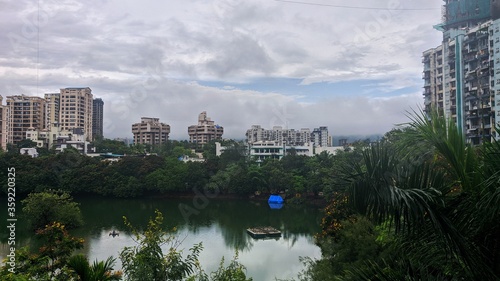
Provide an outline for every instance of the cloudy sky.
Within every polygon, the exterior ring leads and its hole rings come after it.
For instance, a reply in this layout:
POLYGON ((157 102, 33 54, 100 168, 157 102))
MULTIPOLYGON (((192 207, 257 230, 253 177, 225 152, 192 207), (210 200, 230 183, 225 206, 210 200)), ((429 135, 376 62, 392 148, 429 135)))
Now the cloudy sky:
POLYGON ((422 52, 440 43, 441 34, 431 27, 440 21, 440 1, 430 0, 314 0, 292 1, 257 0, 39 0, 0 0, 0 95, 43 95, 67 87, 90 87, 95 96, 105 101, 105 137, 131 137, 131 124, 140 121, 140 116, 157 117, 171 126, 171 139, 188 139, 187 127, 197 122, 198 113, 204 111, 225 130, 224 137, 242 139, 246 130, 255 123, 267 128, 278 126, 298 129, 328 126, 332 136, 383 134, 396 124, 407 121, 406 112, 422 105, 422 52))

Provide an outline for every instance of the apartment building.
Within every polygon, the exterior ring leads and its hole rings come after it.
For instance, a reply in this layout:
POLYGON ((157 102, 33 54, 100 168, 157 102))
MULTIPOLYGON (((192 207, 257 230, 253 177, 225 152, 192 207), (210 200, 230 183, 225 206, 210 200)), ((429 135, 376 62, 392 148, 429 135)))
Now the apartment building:
POLYGON ((273 141, 258 141, 249 146, 249 156, 258 162, 264 161, 266 159, 274 159, 278 160, 283 158, 286 155, 293 153, 300 156, 313 156, 313 150, 312 146, 304 146, 286 145, 273 141))
POLYGON ((307 146, 311 144, 318 147, 326 147, 331 146, 331 137, 328 133, 328 128, 324 126, 314 129, 312 133, 309 128, 301 128, 300 130, 290 129, 284 129, 280 126, 275 126, 271 129, 265 129, 258 125, 252 125, 252 127, 246 131, 246 141, 250 146, 258 142, 264 142, 268 141, 277 143, 278 145, 299 146, 307 146))
POLYGON ((76 128, 69 130, 62 130, 58 123, 56 122, 51 125, 50 131, 46 129, 42 130, 38 130, 31 128, 26 132, 26 138, 34 142, 38 148, 55 149, 56 152, 61 152, 70 147, 74 148, 82 154, 86 154, 90 152, 90 142, 88 142, 85 133, 82 128, 76 128))
POLYGON ((442 46, 441 46, 427 50, 423 54, 423 59, 422 61, 424 65, 423 80, 424 78, 424 109, 426 112, 430 112, 432 108, 443 108, 443 50, 442 46))
POLYGON ((61 94, 59 93, 47 93, 44 95, 45 101, 45 128, 50 131, 54 123, 59 123, 60 115, 60 108, 61 94))
POLYGON ((168 141, 168 137, 170 132, 170 126, 167 124, 159 122, 159 118, 142 117, 140 123, 132 124, 132 129, 134 144, 146 144, 155 145, 164 143, 168 141))
POLYGON ((97 137, 102 138, 103 136, 103 117, 104 103, 102 99, 101 98, 97 98, 93 100, 93 110, 92 115, 93 113, 92 122, 92 132, 94 141, 97 137))
POLYGON ((93 108, 93 96, 90 87, 84 88, 68 88, 60 89, 60 116, 59 121, 61 126, 61 130, 67 130, 69 131, 76 128, 82 128, 86 136, 88 141, 93 140, 92 130, 93 108))
POLYGON ((45 114, 44 110, 45 102, 45 98, 31 96, 19 95, 14 96, 7 96, 6 102, 9 114, 8 121, 8 138, 7 142, 15 144, 25 139, 26 131, 31 128, 42 130, 45 128, 45 114))
POLYGON ((423 77, 424 81, 424 110, 429 113, 432 108, 440 110, 446 117, 454 121, 461 130, 467 142, 476 145, 494 138, 499 139, 494 130, 495 124, 500 124, 500 113, 499 109, 500 99, 500 5, 497 1, 481 0, 465 0, 459 1, 445 0, 443 12, 443 22, 436 27, 443 32, 443 43, 437 47, 424 52, 422 61, 424 65, 423 77))
POLYGON ((9 110, 7 106, 3 105, 2 100, 3 102, 3 98, 0 94, 0 148, 6 152, 8 140, 8 124, 9 118, 8 120, 9 114, 9 110))
POLYGON ((284 129, 280 126, 274 126, 271 130, 267 130, 263 128, 259 125, 252 125, 251 129, 247 130, 246 135, 247 143, 251 145, 257 142, 266 141, 271 141, 276 142, 280 145, 284 144, 293 146, 298 145, 305 145, 311 142, 311 133, 309 128, 303 128, 299 130, 291 129, 284 129))
POLYGON ((324 126, 322 126, 318 128, 314 128, 313 132, 311 134, 311 139, 314 144, 314 146, 319 147, 328 147, 332 146, 331 141, 332 143, 332 138, 329 136, 328 131, 328 127, 324 126))
POLYGON ((221 139, 223 134, 223 127, 218 125, 208 117, 207 118, 207 114, 204 110, 203 112, 199 114, 198 120, 198 124, 189 126, 188 129, 189 141, 192 143, 196 143, 202 145, 207 143, 213 140, 221 139))

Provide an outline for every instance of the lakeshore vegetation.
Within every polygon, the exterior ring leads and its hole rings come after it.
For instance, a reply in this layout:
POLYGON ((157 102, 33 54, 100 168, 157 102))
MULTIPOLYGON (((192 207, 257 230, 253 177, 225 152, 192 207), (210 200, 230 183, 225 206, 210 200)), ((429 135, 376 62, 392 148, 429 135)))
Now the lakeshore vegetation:
MULTIPOLYGON (((38 202, 58 196, 66 199, 66 207, 76 213, 67 194, 122 197, 157 196, 192 193, 193 189, 226 195, 245 196, 283 192, 288 198, 288 204, 299 204, 312 198, 323 198, 325 205, 322 232, 317 234, 316 242, 322 251, 322 258, 315 260, 303 256, 304 269, 296 279, 301 281, 332 280, 500 280, 500 143, 496 141, 473 148, 464 141, 461 130, 434 112, 430 118, 411 113, 409 123, 386 134, 380 142, 370 145, 360 142, 349 151, 343 151, 335 155, 322 154, 311 157, 298 156, 292 153, 281 160, 268 160, 259 165, 245 158, 238 142, 227 142, 228 150, 217 158, 209 146, 205 148, 205 162, 181 162, 177 157, 190 153, 189 144, 182 142, 171 142, 156 148, 124 147, 113 141, 101 140, 101 146, 114 152, 131 154, 150 149, 158 155, 125 157, 116 163, 83 156, 70 150, 56 155, 49 153, 36 158, 10 153, 0 154, 0 167, 5 171, 12 166, 16 167, 16 191, 29 196, 23 202, 27 209, 38 198, 37 209, 46 206, 38 202)), ((22 279, 17 279, 4 270, 0 275, 5 280, 136 280, 141 276, 153 280, 249 280, 236 255, 226 268, 223 262, 217 272, 205 274, 196 259, 203 245, 194 245, 184 259, 174 248, 168 253, 161 252, 160 244, 174 241, 175 236, 161 227, 163 216, 158 212, 150 219, 147 229, 138 231, 125 220, 139 243, 122 251, 123 272, 112 271, 113 258, 90 265, 85 257, 72 255, 82 241, 68 235, 63 224, 57 222, 33 227, 40 236, 46 239, 45 249, 56 249, 55 253, 41 251, 36 257, 20 251, 22 279), (108 278, 86 279, 79 272, 89 274, 98 269, 108 278), (65 273, 64 279, 57 279, 59 273, 65 273)))

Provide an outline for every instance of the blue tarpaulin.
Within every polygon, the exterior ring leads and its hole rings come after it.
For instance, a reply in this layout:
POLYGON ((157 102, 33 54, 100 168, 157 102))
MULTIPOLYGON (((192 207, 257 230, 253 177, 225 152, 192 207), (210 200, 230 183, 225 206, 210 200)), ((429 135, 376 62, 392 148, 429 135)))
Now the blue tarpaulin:
POLYGON ((282 203, 268 203, 271 209, 280 209, 282 208, 284 204, 282 203))
POLYGON ((268 203, 271 204, 280 204, 284 203, 284 201, 282 197, 278 195, 271 195, 268 200, 268 203))

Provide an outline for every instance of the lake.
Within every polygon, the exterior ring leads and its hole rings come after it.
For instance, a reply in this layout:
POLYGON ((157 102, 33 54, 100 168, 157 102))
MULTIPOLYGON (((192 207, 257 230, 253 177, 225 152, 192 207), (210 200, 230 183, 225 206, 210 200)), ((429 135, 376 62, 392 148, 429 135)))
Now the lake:
MULTIPOLYGON (((247 276, 256 281, 263 281, 296 277, 303 267, 299 259, 302 255, 318 259, 321 254, 320 249, 314 243, 313 235, 320 231, 321 211, 315 206, 285 206, 281 209, 271 209, 266 201, 252 201, 237 199, 207 199, 206 201, 189 199, 132 199, 87 198, 75 200, 80 203, 86 226, 72 231, 72 235, 86 239, 83 251, 91 260, 104 260, 109 256, 118 257, 118 253, 126 246, 136 245, 123 223, 123 216, 127 217, 135 227, 144 227, 150 217, 154 217, 154 210, 158 209, 163 213, 165 227, 169 229, 177 227, 176 235, 182 242, 180 249, 187 253, 189 248, 195 244, 202 242, 203 250, 198 258, 207 273, 217 269, 223 256, 227 262, 238 252, 239 260, 247 269, 247 276), (255 226, 272 226, 281 230, 283 235, 279 238, 265 239, 254 239, 246 233, 246 229, 255 226), (121 234, 113 238, 109 233, 114 229, 121 234)), ((19 218, 16 233, 16 243, 25 245, 33 242, 32 235, 26 229, 25 219, 19 218)), ((0 238, 0 258, 4 258, 8 252, 6 232, 2 231, 0 238)), ((1 210, 2 218, 0 226, 5 230, 6 212, 1 210)), ((121 267, 119 260, 117 266, 121 267)))

